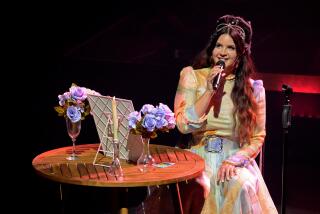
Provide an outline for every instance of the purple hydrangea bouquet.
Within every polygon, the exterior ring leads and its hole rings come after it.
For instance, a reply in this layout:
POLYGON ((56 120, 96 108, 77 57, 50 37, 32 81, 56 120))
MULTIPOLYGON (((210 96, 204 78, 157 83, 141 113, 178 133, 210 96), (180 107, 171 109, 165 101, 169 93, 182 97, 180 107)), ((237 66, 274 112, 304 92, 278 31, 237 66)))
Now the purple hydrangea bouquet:
POLYGON ((54 107, 55 111, 59 112, 58 113, 58 116, 64 116, 66 119, 67 117, 74 123, 80 120, 84 120, 86 116, 90 114, 90 108, 89 104, 87 100, 87 95, 91 94, 94 95, 99 95, 101 94, 93 90, 83 87, 77 86, 76 84, 72 83, 72 84, 68 91, 62 94, 63 95, 58 95, 59 102, 59 106, 54 107))
POLYGON ((157 131, 164 132, 169 132, 169 129, 174 129, 176 124, 174 114, 167 105, 161 103, 155 107, 149 104, 145 104, 139 112, 137 111, 131 112, 128 117, 128 125, 131 133, 133 134, 140 135, 144 138, 157 138, 157 131))

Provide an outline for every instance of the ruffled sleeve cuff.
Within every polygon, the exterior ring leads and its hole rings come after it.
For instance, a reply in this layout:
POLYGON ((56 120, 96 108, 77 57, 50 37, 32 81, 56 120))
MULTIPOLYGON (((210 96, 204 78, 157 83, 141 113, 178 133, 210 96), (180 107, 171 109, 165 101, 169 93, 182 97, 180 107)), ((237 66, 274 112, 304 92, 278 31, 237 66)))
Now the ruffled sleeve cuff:
POLYGON ((249 165, 251 161, 251 159, 243 155, 237 154, 236 154, 223 161, 225 163, 226 163, 239 167, 245 167, 249 165))
POLYGON ((186 108, 185 112, 185 116, 187 120, 189 125, 195 128, 200 128, 205 120, 206 120, 207 116, 198 117, 197 112, 196 114, 195 108, 194 106, 190 106, 186 108))
POLYGON ((253 80, 252 87, 253 85, 254 93, 254 97, 255 97, 257 102, 261 101, 261 100, 265 99, 265 90, 263 85, 263 81, 261 80, 253 80))

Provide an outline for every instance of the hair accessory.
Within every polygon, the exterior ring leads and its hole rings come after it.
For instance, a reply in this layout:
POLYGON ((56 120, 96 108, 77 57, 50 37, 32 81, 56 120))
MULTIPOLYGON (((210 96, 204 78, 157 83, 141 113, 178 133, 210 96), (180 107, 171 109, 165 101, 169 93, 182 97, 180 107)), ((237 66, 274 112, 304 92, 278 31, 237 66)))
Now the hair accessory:
POLYGON ((212 40, 219 32, 227 30, 227 31, 232 29, 234 31, 238 33, 240 37, 243 41, 245 45, 245 49, 250 55, 251 51, 251 47, 252 29, 250 21, 245 21, 242 17, 230 15, 224 15, 217 20, 217 23, 215 31, 211 38, 212 40))
POLYGON ((224 23, 218 24, 216 28, 216 32, 218 32, 226 28, 230 28, 237 31, 238 32, 240 36, 243 40, 245 42, 246 35, 245 32, 242 27, 238 26, 238 22, 233 21, 230 23, 224 23))
POLYGON ((217 20, 216 33, 222 30, 227 29, 232 29, 239 33, 240 37, 242 38, 245 43, 249 44, 251 41, 252 33, 252 29, 250 21, 247 21, 242 18, 242 17, 230 15, 226 15, 221 17, 217 20))

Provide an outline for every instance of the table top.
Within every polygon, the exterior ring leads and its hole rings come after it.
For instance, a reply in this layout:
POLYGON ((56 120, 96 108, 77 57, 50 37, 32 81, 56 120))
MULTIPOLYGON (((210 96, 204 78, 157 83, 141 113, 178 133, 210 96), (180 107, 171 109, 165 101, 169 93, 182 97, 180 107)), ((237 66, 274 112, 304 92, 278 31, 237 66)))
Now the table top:
MULTIPOLYGON (((84 144, 82 145, 77 145, 76 150, 80 159, 72 161, 65 159, 72 153, 72 146, 55 149, 40 154, 33 159, 32 164, 36 172, 40 175, 46 178, 57 182, 89 186, 112 187, 133 187, 159 185, 174 183, 191 179, 200 175, 204 169, 205 165, 204 160, 200 156, 189 151, 173 147, 160 145, 150 144, 150 151, 156 163, 167 162, 172 162, 176 164, 165 168, 155 168, 153 171, 141 173, 135 163, 124 160, 121 160, 121 164, 123 171, 123 177, 112 176, 107 173, 107 167, 93 164, 93 163, 99 144, 84 144)), ((98 155, 98 159, 111 164, 112 158, 99 153, 98 155)))

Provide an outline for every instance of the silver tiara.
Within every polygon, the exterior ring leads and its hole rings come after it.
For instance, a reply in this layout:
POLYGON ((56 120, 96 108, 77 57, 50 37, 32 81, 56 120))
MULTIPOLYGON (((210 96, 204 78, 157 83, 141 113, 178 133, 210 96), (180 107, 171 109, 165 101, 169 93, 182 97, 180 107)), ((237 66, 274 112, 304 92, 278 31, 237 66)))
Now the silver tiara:
POLYGON ((222 23, 218 25, 217 24, 216 31, 217 32, 218 32, 226 28, 230 28, 238 32, 238 33, 244 42, 245 42, 246 35, 244 30, 243 29, 243 28, 238 25, 237 26, 237 22, 233 21, 230 23, 222 23))

